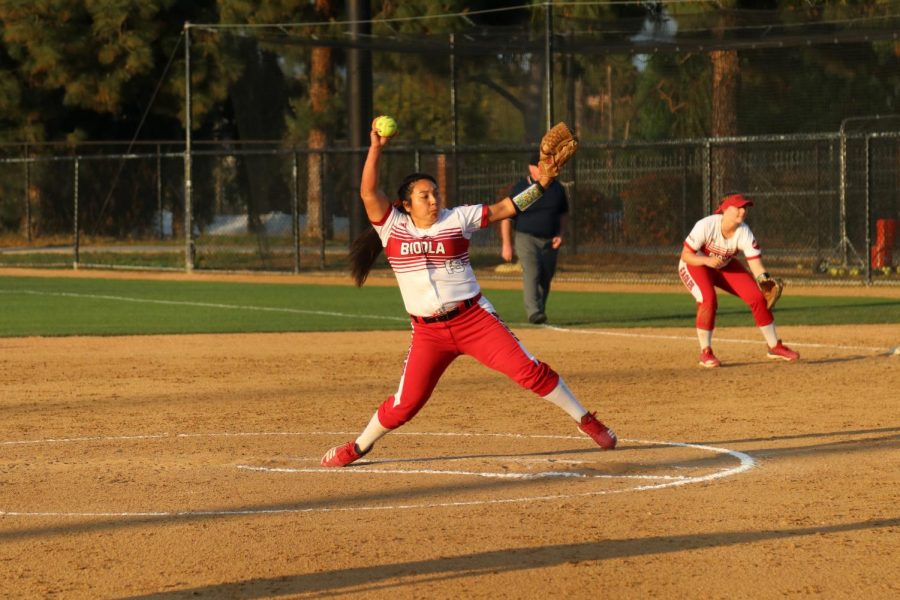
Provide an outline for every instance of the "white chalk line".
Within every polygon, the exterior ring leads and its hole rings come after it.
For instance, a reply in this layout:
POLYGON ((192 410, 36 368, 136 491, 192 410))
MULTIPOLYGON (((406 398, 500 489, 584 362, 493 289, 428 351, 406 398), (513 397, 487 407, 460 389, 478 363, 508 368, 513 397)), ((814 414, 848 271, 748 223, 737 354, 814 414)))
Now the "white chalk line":
POLYGON ((546 478, 616 479, 669 480, 684 480, 687 476, 619 475, 602 475, 560 471, 549 471, 537 473, 519 473, 421 469, 395 469, 359 468, 369 463, 356 463, 357 467, 350 469, 303 468, 279 467, 268 467, 248 465, 237 465, 238 469, 261 472, 284 473, 317 473, 321 474, 333 472, 351 474, 431 475, 466 476, 506 479, 519 479, 526 480, 546 478))
MULTIPOLYGON (((655 490, 716 480, 740 474, 756 466, 755 460, 748 454, 734 450, 705 445, 662 441, 621 439, 621 441, 647 445, 674 446, 728 455, 740 461, 738 466, 699 476, 679 476, 659 482, 622 489, 588 491, 576 493, 542 495, 501 499, 495 498, 468 501, 339 507, 215 510, 154 511, 12 511, 0 509, 0 517, 8 517, 155 518, 167 518, 217 516, 238 516, 352 512, 463 507, 534 502, 594 497, 607 495, 655 490)), ((48 439, 45 443, 152 440, 164 438, 263 436, 268 435, 310 435, 309 432, 229 432, 214 434, 163 434, 120 436, 93 436, 48 439)), ((425 435, 504 437, 521 437, 583 439, 577 436, 530 436, 522 434, 430 433, 425 435)), ((322 469, 314 471, 337 475, 364 469, 322 469)), ((39 444, 42 440, 5 441, 1 444, 39 444)), ((413 432, 406 432, 406 435, 420 435, 413 432)), ((312 432, 318 435, 326 432, 312 432)))
MULTIPOLYGON (((680 335, 647 334, 588 329, 576 329, 547 325, 542 325, 543 328, 566 333, 646 339, 683 340, 697 341, 696 336, 680 335)), ((789 345, 799 347, 850 350, 861 350, 873 352, 889 352, 888 348, 880 347, 800 342, 791 341, 789 345)), ((716 343, 723 342, 754 345, 765 344, 765 341, 715 337, 716 343)))

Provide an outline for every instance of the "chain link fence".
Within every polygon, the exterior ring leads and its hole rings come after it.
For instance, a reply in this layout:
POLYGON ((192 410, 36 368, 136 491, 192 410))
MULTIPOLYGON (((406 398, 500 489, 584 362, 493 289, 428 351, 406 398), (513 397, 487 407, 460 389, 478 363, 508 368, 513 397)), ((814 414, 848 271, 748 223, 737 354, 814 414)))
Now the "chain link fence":
MULTIPOLYGON (((78 148, 63 154, 58 148, 4 148, 0 168, 0 266, 42 266, 295 272, 346 268, 346 252, 351 238, 363 227, 356 175, 365 153, 337 147, 318 152, 269 144, 205 144, 192 152, 192 215, 184 219, 184 153, 177 143, 155 143, 125 154, 78 148)), ((755 201, 748 220, 761 243, 770 269, 785 277, 813 282, 900 284, 900 238, 895 231, 900 215, 900 132, 747 137, 658 143, 584 144, 560 178, 570 193, 571 213, 560 277, 638 281, 676 281, 674 269, 683 239, 696 221, 711 212, 725 193, 741 192, 755 201)), ((492 202, 505 196, 514 182, 526 174, 530 147, 507 146, 450 149, 389 147, 382 160, 381 185, 390 196, 405 173, 422 170, 436 176, 447 206, 492 202)), ((476 268, 489 269, 500 263, 498 232, 494 227, 475 234, 471 251, 476 268)))

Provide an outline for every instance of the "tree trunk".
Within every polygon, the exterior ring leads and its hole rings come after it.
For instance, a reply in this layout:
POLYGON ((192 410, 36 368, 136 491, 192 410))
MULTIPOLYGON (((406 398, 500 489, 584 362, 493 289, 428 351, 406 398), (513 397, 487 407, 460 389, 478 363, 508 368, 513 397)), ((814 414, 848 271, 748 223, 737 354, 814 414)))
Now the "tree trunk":
MULTIPOLYGON (((310 103, 313 122, 308 135, 308 147, 312 150, 327 148, 329 142, 328 133, 320 124, 322 120, 315 117, 325 115, 329 110, 333 93, 332 72, 332 50, 328 47, 314 47, 311 52, 310 77, 310 103)), ((323 154, 313 152, 309 154, 307 161, 307 222, 306 233, 312 239, 329 239, 333 238, 332 212, 326 200, 323 184, 326 175, 323 171, 323 154)), ((316 12, 320 20, 328 20, 331 15, 331 0, 316 0, 315 4, 316 12)))
MULTIPOLYGON (((737 118, 737 98, 740 70, 738 55, 736 50, 713 50, 710 55, 712 66, 712 105, 711 132, 714 137, 726 137, 738 135, 737 118)), ((739 172, 736 147, 718 145, 715 149, 715 163, 712 186, 713 194, 713 205, 717 205, 717 200, 725 193, 737 190, 739 172)))
MULTIPOLYGON (((315 239, 321 239, 323 234, 322 225, 326 226, 324 233, 326 239, 330 239, 332 235, 328 207, 324 199, 325 195, 323 190, 324 174, 323 170, 324 164, 322 153, 311 152, 307 158, 307 217, 306 232, 309 237, 315 239)), ((326 133, 322 129, 312 128, 309 133, 308 144, 311 150, 325 148, 328 142, 326 133)))
POLYGON ((713 50, 711 54, 713 77, 712 134, 716 137, 737 135, 737 95, 740 72, 737 50, 713 50))

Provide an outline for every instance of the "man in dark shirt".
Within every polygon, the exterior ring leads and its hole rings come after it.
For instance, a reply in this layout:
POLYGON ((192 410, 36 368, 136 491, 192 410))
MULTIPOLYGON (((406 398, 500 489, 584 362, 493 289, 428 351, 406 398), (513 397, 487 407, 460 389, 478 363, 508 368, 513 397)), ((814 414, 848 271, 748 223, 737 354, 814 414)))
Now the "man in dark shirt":
MULTIPOLYGON (((529 323, 540 324, 547 321, 545 310, 552 279, 555 273, 559 248, 563 243, 568 207, 568 200, 565 188, 555 179, 540 199, 525 212, 518 213, 515 217, 500 222, 502 244, 501 255, 506 262, 512 261, 514 254, 518 256, 523 272, 523 288, 524 304, 529 323), (513 244, 513 228, 515 233, 513 244)), ((539 154, 535 152, 529 159, 529 175, 515 184, 510 195, 516 195, 538 180, 540 173, 538 166, 539 154)))

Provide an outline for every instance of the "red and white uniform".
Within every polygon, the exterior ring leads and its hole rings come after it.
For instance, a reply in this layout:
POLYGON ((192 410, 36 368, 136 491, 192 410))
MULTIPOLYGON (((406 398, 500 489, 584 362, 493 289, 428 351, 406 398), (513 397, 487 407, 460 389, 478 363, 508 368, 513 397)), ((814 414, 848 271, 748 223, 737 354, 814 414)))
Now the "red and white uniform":
POLYGON ((476 205, 441 210, 436 222, 429 229, 418 229, 407 214, 392 206, 381 222, 371 223, 379 235, 388 261, 396 276, 407 312, 412 315, 425 317, 434 315, 478 294, 480 289, 471 266, 468 249, 472 233, 488 225, 486 205, 476 205))
POLYGON ((738 251, 741 251, 748 260, 756 259, 761 256, 761 249, 749 227, 746 223, 741 223, 731 237, 726 239, 723 235, 721 229, 721 223, 723 218, 722 214, 714 214, 698 221, 686 239, 684 245, 699 254, 710 256, 719 256, 723 262, 723 266, 728 264, 738 251))
POLYGON ((382 242, 387 259, 396 276, 407 312, 412 316, 412 339, 398 389, 379 406, 378 415, 382 427, 393 429, 410 420, 426 403, 442 374, 454 359, 463 354, 470 355, 483 364, 505 374, 524 387, 544 397, 556 387, 559 377, 551 368, 528 353, 497 315, 489 301, 482 296, 469 259, 469 244, 472 233, 489 225, 486 205, 473 205, 441 210, 435 223, 427 229, 416 228, 409 215, 392 206, 380 221, 372 223, 382 242), (438 316, 458 308, 458 314, 447 320, 425 322, 420 318, 438 316), (463 301, 477 299, 468 307, 462 306, 463 301))
POLYGON ((741 222, 731 237, 725 238, 721 230, 722 214, 713 214, 698 221, 684 241, 684 246, 698 254, 708 256, 719 256, 723 264, 717 269, 705 266, 690 266, 680 259, 678 267, 679 277, 698 303, 696 328, 710 331, 714 329, 717 302, 715 286, 737 296, 750 306, 756 325, 762 327, 775 321, 753 277, 739 261, 732 259, 740 250, 748 261, 760 259, 762 253, 759 245, 748 225, 741 222))

